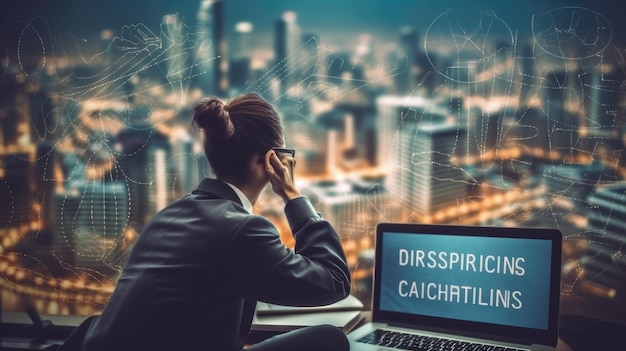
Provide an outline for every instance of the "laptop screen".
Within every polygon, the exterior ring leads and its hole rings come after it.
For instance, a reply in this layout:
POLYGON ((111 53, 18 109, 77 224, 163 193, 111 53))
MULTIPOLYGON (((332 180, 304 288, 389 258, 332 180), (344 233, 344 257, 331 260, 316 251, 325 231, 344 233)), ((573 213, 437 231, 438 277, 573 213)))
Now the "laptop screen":
POLYGON ((469 332, 499 331, 505 334, 527 330, 529 334, 539 335, 555 328, 558 317, 558 300, 560 284, 561 233, 553 229, 478 227, 400 224, 381 224, 378 229, 375 280, 374 313, 399 321, 445 327, 454 324, 455 328, 465 328, 469 332))

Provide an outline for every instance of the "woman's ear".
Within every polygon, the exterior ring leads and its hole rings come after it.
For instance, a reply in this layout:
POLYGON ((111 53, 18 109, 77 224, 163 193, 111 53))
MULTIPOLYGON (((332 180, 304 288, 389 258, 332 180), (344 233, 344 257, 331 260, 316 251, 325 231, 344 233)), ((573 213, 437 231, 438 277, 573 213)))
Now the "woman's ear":
POLYGON ((273 166, 271 165, 270 158, 276 153, 272 150, 268 150, 265 155, 264 159, 265 167, 268 172, 273 172, 273 166))

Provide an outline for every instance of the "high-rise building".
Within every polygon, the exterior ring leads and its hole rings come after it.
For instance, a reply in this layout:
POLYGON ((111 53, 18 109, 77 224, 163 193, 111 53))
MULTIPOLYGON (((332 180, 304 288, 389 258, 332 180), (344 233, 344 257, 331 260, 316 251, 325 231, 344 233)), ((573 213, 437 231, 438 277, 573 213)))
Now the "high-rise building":
POLYGON ((494 111, 485 111, 477 107, 473 107, 466 110, 458 115, 459 124, 463 125, 466 129, 465 138, 460 142, 459 149, 457 154, 469 157, 476 156, 482 158, 486 156, 493 156, 496 152, 496 148, 504 146, 502 138, 505 134, 502 126, 504 113, 502 110, 494 111))
POLYGON ((170 14, 163 16, 162 24, 165 32, 166 40, 165 39, 167 62, 167 71, 166 76, 170 83, 175 87, 180 86, 184 77, 186 78, 189 74, 187 71, 188 62, 187 61, 188 56, 184 49, 186 44, 183 39, 185 35, 186 27, 180 14, 170 14))
POLYGON ((190 137, 185 137, 173 143, 173 162, 175 178, 175 184, 171 190, 173 198, 177 198, 191 192, 198 184, 202 178, 210 176, 209 165, 204 153, 199 150, 203 149, 198 145, 190 137))
POLYGON ((222 65, 225 52, 225 45, 223 30, 223 1, 219 0, 202 0, 197 15, 197 32, 196 53, 195 61, 197 66, 195 69, 198 73, 197 83, 199 87, 205 95, 211 95, 222 96, 226 88, 227 84, 222 65))
POLYGON ((30 132, 33 140, 50 143, 55 143, 55 131, 53 126, 55 126, 57 122, 57 117, 54 112, 55 108, 52 95, 41 86, 42 82, 37 84, 33 84, 33 91, 29 93, 28 100, 28 116, 30 128, 30 132))
POLYGON ((342 86, 344 82, 344 74, 351 73, 351 68, 352 66, 351 61, 350 54, 346 52, 337 52, 330 54, 327 58, 326 69, 328 82, 334 85, 338 86, 342 86))
POLYGON ((521 50, 518 58, 519 74, 518 80, 520 85, 520 93, 519 100, 521 106, 526 106, 533 95, 537 93, 535 87, 539 86, 536 64, 534 54, 534 46, 530 43, 524 43, 521 50))
POLYGON ((342 239, 350 238, 359 239, 372 234, 378 222, 392 220, 386 210, 389 205, 389 194, 385 191, 380 182, 374 182, 361 179, 347 179, 342 181, 322 181, 303 185, 302 190, 316 205, 327 220, 332 223, 337 232, 342 239))
MULTIPOLYGON (((129 211, 130 226, 139 231, 156 211, 154 200, 150 194, 155 186, 155 175, 154 168, 155 164, 154 153, 155 149, 167 150, 166 160, 171 156, 171 146, 169 140, 162 134, 147 124, 138 124, 133 128, 126 128, 117 133, 114 147, 118 153, 116 161, 119 176, 118 180, 125 181, 128 185, 130 206, 129 211)), ((164 177, 173 173, 164 173, 164 177)), ((172 195, 172 190, 167 192, 172 195)))
POLYGON ((617 63, 603 55, 599 57, 601 61, 597 68, 590 71, 581 70, 578 75, 582 84, 585 88, 584 101, 587 116, 586 125, 588 129, 588 134, 597 134, 601 136, 608 136, 615 126, 616 120, 615 112, 621 104, 619 100, 623 100, 626 93, 622 87, 624 72, 617 63))
POLYGON ((626 226, 626 183, 622 182, 596 189, 587 199, 593 210, 589 215, 589 228, 597 235, 592 235, 593 240, 604 246, 604 253, 611 253, 620 248, 626 243, 626 236, 623 230, 626 226))
POLYGON ((242 91, 251 78, 251 50, 253 25, 249 22, 239 22, 235 24, 235 31, 229 49, 229 66, 228 70, 229 84, 229 89, 234 89, 237 91, 242 91))
POLYGON ((178 196, 173 190, 176 178, 176 174, 170 161, 171 155, 171 149, 169 144, 161 143, 155 143, 148 147, 147 154, 148 161, 145 170, 149 180, 146 189, 146 198, 143 200, 146 201, 146 221, 178 196))
POLYGON ((116 58, 115 55, 115 51, 111 46, 115 37, 115 32, 110 29, 103 29, 100 34, 100 43, 102 55, 100 57, 100 64, 104 67, 108 67, 114 63, 116 58))
POLYGON ((376 94, 365 87, 349 94, 336 103, 335 110, 345 113, 345 133, 347 138, 347 142, 344 148, 351 149, 362 157, 370 165, 375 165, 376 161, 376 113, 374 103, 376 94))
POLYGON ((30 155, 25 152, 23 153, 14 153, 0 154, 0 159, 4 167, 0 169, 0 209, 0 228, 23 228, 31 226, 29 221, 33 219, 31 205, 31 175, 30 155))
POLYGON ((547 193, 554 197, 559 197, 564 201, 573 202, 572 207, 576 206, 582 199, 586 199, 592 192, 596 186, 615 182, 617 177, 614 170, 609 169, 605 167, 599 162, 595 162, 588 165, 582 164, 568 164, 564 163, 552 164, 544 164, 541 168, 541 180, 546 185, 547 193))
POLYGON ((289 11, 284 13, 280 19, 276 21, 275 28, 274 51, 275 55, 274 70, 279 81, 279 93, 281 96, 286 94, 291 87, 298 83, 299 75, 298 71, 302 68, 299 53, 301 42, 301 38, 300 29, 297 24, 297 16, 295 12, 289 11))
POLYGON ((592 70, 580 70, 578 76, 583 87, 583 104, 585 115, 580 127, 585 132, 580 134, 585 141, 584 150, 595 153, 599 150, 606 150, 610 152, 620 153, 623 158, 625 153, 621 151, 624 146, 621 130, 626 123, 626 108, 623 102, 626 96, 626 91, 623 86, 624 74, 622 65, 615 60, 610 53, 599 57, 600 63, 592 70))
POLYGON ((519 140, 519 148, 544 150, 546 152, 550 150, 550 141, 547 117, 543 109, 536 107, 530 107, 532 108, 522 109, 516 112, 515 122, 512 127, 508 132, 511 138, 515 138, 519 140))
POLYGON ((305 89, 311 89, 310 85, 319 80, 317 76, 319 69, 319 39, 316 34, 310 33, 306 33, 302 35, 302 54, 304 65, 302 72, 302 75, 305 89))
POLYGON ((550 151, 557 152, 564 158, 570 155, 579 140, 579 121, 580 111, 578 107, 572 107, 572 105, 580 105, 579 97, 574 92, 580 89, 574 89, 577 84, 575 76, 571 72, 564 70, 555 70, 548 72, 545 77, 546 86, 544 100, 546 115, 545 123, 537 125, 537 128, 544 129, 548 132, 548 147, 550 151))
POLYGON ((588 223, 586 255, 580 260, 583 266, 584 278, 590 280, 598 285, 614 289, 616 301, 611 306, 624 306, 626 286, 626 259, 623 254, 623 249, 626 242, 626 236, 623 231, 626 226, 626 183, 619 182, 605 187, 599 188, 587 198, 592 208, 588 216, 588 223))
POLYGON ((283 122, 286 145, 298 149, 298 158, 302 160, 302 164, 295 168, 296 175, 302 171, 302 174, 315 175, 324 174, 327 170, 329 152, 328 148, 329 144, 328 140, 329 136, 329 132, 326 127, 317 123, 312 119, 301 119, 289 118, 289 112, 283 122))
POLYGON ((488 50, 493 50, 491 57, 485 60, 482 64, 481 70, 477 79, 480 83, 481 95, 486 97, 491 96, 511 96, 515 97, 519 96, 519 86, 514 83, 513 77, 516 65, 513 49, 513 43, 508 40, 497 40, 490 46, 488 50))
MULTIPOLYGON (((399 185, 401 201, 416 211, 418 215, 427 216, 445 208, 457 205, 465 200, 467 191, 466 184, 467 180, 462 169, 452 161, 459 138, 465 131, 454 124, 435 123, 430 124, 426 123, 420 124, 415 134, 408 135, 408 139, 412 137, 412 150, 404 154, 403 167, 400 171, 401 175, 394 180, 401 181, 399 185)), ((392 181, 389 181, 391 187, 392 181)))
POLYGON ((447 112, 428 100, 416 97, 381 97, 377 102, 379 110, 379 147, 379 159, 384 160, 379 166, 387 173, 386 186, 393 195, 398 197, 403 206, 419 216, 429 216, 440 210, 456 205, 465 199, 467 190, 464 172, 453 160, 459 141, 464 139, 465 130, 458 125, 445 122, 447 112))
POLYGON ((418 51, 418 34, 412 27, 403 27, 399 36, 399 59, 398 64, 406 65, 403 69, 399 69, 395 74, 395 86, 397 94, 402 95, 410 94, 412 90, 416 88, 416 84, 415 80, 416 74, 416 63, 418 51))
POLYGON ((53 198, 55 183, 55 179, 54 174, 56 150, 53 144, 43 142, 37 145, 37 154, 33 169, 33 185, 38 191, 38 201, 40 205, 38 214, 40 225, 42 229, 51 229, 52 225, 54 202, 53 198))
POLYGON ((84 188, 76 222, 77 229, 83 234, 96 235, 108 238, 117 238, 122 234, 128 222, 128 193, 126 183, 119 181, 105 182, 93 180, 87 182, 87 186, 84 188))
POLYGON ((389 170, 401 165, 399 164, 404 148, 411 140, 404 140, 404 135, 399 132, 414 129, 422 120, 427 121, 432 120, 439 121, 443 121, 445 116, 448 112, 447 108, 436 105, 434 101, 418 96, 395 96, 387 95, 376 98, 376 109, 378 113, 376 124, 377 136, 376 134, 377 145, 376 158, 378 166, 386 170, 389 170))
POLYGON ((54 236, 52 248, 55 255, 62 262, 66 265, 73 266, 75 263, 75 254, 77 219, 81 204, 81 193, 76 189, 68 189, 61 192, 55 192, 54 197, 54 218, 55 222, 54 231, 54 236))
POLYGON ((94 180, 88 182, 82 193, 75 224, 74 247, 76 251, 75 262, 77 266, 99 270, 106 268, 110 256, 118 241, 122 238, 129 221, 129 202, 127 184, 121 181, 114 181, 106 182, 94 180))

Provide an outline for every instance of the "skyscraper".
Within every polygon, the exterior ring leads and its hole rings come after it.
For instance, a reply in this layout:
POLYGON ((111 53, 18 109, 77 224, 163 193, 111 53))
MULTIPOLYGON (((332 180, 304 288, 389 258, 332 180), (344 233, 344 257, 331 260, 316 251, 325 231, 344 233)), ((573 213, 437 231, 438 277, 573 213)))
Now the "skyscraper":
POLYGON ((107 262, 118 241, 122 236, 129 221, 129 198, 126 183, 119 181, 106 182, 95 180, 87 183, 82 195, 76 218, 75 234, 74 238, 76 251, 75 262, 77 266, 99 270, 107 268, 107 262))
POLYGON ((53 251, 63 264, 71 266, 75 265, 76 222, 81 203, 81 193, 76 189, 71 189, 61 192, 54 193, 54 217, 55 221, 53 245, 53 251))
POLYGON ((42 229, 51 229, 52 225, 52 221, 54 204, 53 196, 55 183, 54 174, 56 151, 51 143, 41 143, 37 145, 37 156, 34 165, 33 184, 38 190, 39 195, 37 199, 41 206, 39 210, 39 221, 42 229))
POLYGON ((399 55, 398 64, 407 65, 402 69, 398 70, 394 78, 396 91, 399 95, 405 95, 410 93, 416 86, 415 78, 416 68, 416 57, 418 53, 418 34, 412 27, 404 27, 401 31, 399 37, 399 55))
POLYGON ((486 156, 493 156, 498 148, 502 146, 503 141, 501 139, 504 133, 502 126, 505 112, 503 108, 493 111, 485 110, 478 107, 468 108, 466 112, 457 114, 460 125, 466 126, 466 131, 465 136, 458 154, 470 157, 474 155, 483 158, 486 156))
POLYGON ((197 186, 201 179, 210 175, 209 165, 207 160, 203 153, 199 151, 203 148, 195 142, 188 135, 174 142, 172 146, 173 152, 173 162, 175 177, 175 184, 171 190, 173 199, 185 195, 191 192, 197 186))
POLYGON ((465 129, 445 122, 446 111, 429 101, 418 97, 381 97, 378 101, 379 112, 379 157, 386 162, 378 165, 387 172, 386 187, 394 196, 398 196, 402 205, 415 214, 422 217, 430 216, 440 210, 464 201, 467 192, 466 181, 463 170, 452 161, 460 140, 464 139, 465 129))
POLYGON ((537 128, 547 130, 548 134, 548 148, 552 151, 558 152, 562 157, 566 157, 574 150, 579 139, 579 121, 580 111, 578 107, 572 107, 580 105, 580 101, 578 96, 579 92, 574 92, 574 88, 578 84, 576 76, 566 70, 554 70, 545 75, 545 81, 546 83, 544 100, 546 115, 546 124, 542 125, 537 125, 537 128))
POLYGON ((536 86, 539 86, 538 81, 536 64, 534 54, 534 48, 531 42, 521 44, 522 46, 521 53, 518 58, 519 63, 518 64, 520 77, 518 78, 520 86, 520 98, 519 100, 522 106, 526 106, 529 102, 529 100, 535 92, 536 86))
MULTIPOLYGON (((626 259, 623 253, 623 249, 626 242, 624 231, 626 224, 626 185, 623 181, 597 190, 587 198, 593 210, 588 215, 588 230, 587 234, 589 238, 586 253, 582 260, 585 278, 600 286, 614 289, 615 293, 613 307, 624 306, 626 286, 626 259)), ((626 312, 623 307, 618 307, 617 314, 626 312)))
POLYGON ((235 30, 229 50, 229 67, 228 71, 229 83, 229 88, 238 91, 242 91, 251 78, 251 59, 250 61, 251 53, 252 37, 253 25, 249 22, 239 22, 235 24, 235 30))
POLYGON ((275 22, 275 38, 274 47, 275 56, 274 69, 280 86, 279 93, 282 97, 296 83, 299 76, 298 71, 300 68, 299 49, 301 36, 299 28, 296 21, 297 17, 295 12, 289 11, 284 13, 282 17, 275 22))
POLYGON ((129 216, 128 209, 128 192, 126 184, 120 181, 103 182, 94 180, 88 182, 83 192, 77 218, 77 226, 79 231, 91 235, 96 235, 108 238, 116 238, 120 236, 127 225, 129 216))
POLYGON ((410 140, 404 140, 404 135, 399 132, 414 129, 420 122, 425 113, 434 118, 443 121, 443 116, 447 113, 447 109, 439 106, 429 99, 417 96, 394 96, 388 95, 376 98, 376 109, 378 113, 376 124, 377 133, 376 138, 377 139, 376 162, 378 166, 386 170, 401 166, 401 156, 410 140))
POLYGON ((153 171, 154 161, 153 151, 159 148, 169 150, 171 148, 169 140, 161 133, 147 124, 136 123, 135 128, 125 128, 117 133, 114 147, 118 151, 117 164, 119 180, 127 182, 130 202, 129 214, 130 226, 138 230, 143 227, 148 219, 155 213, 153 199, 150 198, 155 176, 153 171))
POLYGON ((336 86, 342 86, 344 82, 344 78, 343 77, 345 73, 350 73, 352 65, 351 63, 350 54, 347 52, 334 52, 327 57, 326 69, 328 82, 336 86))
POLYGON ((148 178, 148 184, 146 184, 146 197, 142 200, 146 202, 146 221, 172 201, 178 196, 174 190, 175 178, 176 180, 175 165, 171 165, 171 145, 167 140, 152 142, 147 148, 146 153, 147 162, 145 166, 145 171, 148 178))
POLYGON ((201 0, 197 16, 197 33, 196 54, 195 62, 197 66, 195 69, 199 74, 197 82, 204 95, 214 95, 221 96, 225 91, 227 84, 222 68, 225 50, 225 44, 223 36, 223 2, 220 0, 201 0))
POLYGON ((335 228, 342 239, 350 238, 359 239, 371 234, 378 222, 393 220, 385 215, 389 200, 389 194, 384 191, 379 182, 368 182, 362 179, 349 179, 344 181, 325 181, 303 185, 302 191, 316 203, 320 210, 335 228))
POLYGON ((302 76, 303 76, 305 86, 303 87, 306 89, 311 89, 310 85, 315 83, 318 78, 317 76, 319 69, 319 54, 318 50, 319 42, 317 35, 312 33, 306 33, 302 35, 302 44, 303 48, 302 55, 307 62, 303 68, 302 76))
POLYGON ((185 44, 183 40, 185 30, 183 20, 179 14, 171 14, 163 16, 163 23, 166 39, 164 42, 167 58, 167 71, 166 76, 175 87, 179 85, 184 77, 187 76, 186 70, 187 64, 187 55, 185 52, 185 44))
POLYGON ((31 169, 30 160, 31 156, 27 153, 6 153, 0 152, 0 160, 3 166, 0 170, 0 209, 0 228, 19 228, 28 227, 33 216, 33 212, 31 208, 32 195, 31 182, 31 169))
MULTIPOLYGON (((583 96, 584 118, 580 121, 581 137, 585 142, 584 150, 591 152, 597 152, 597 150, 612 150, 610 152, 620 153, 624 157, 624 152, 618 151, 623 149, 624 144, 622 134, 620 130, 626 122, 626 108, 624 104, 626 92, 623 82, 625 73, 619 64, 613 56, 619 56, 609 51, 606 55, 600 55, 601 64, 591 69, 581 69, 578 74, 583 90, 583 96)), ((619 60, 623 60, 620 53, 619 60)))
POLYGON ((437 211, 451 206, 455 206, 466 198, 467 188, 463 170, 457 165, 452 162, 453 155, 459 139, 465 131, 452 124, 436 123, 422 123, 412 137, 412 151, 404 153, 404 166, 401 171, 405 182, 404 188, 401 184, 401 201, 408 205, 420 215, 432 215, 437 211))
MULTIPOLYGON (((599 162, 594 162, 590 164, 547 163, 541 166, 541 181, 546 184, 547 192, 551 197, 559 197, 563 201, 574 202, 586 199, 598 184, 609 183, 615 182, 616 176, 612 170, 606 168, 599 162)), ((600 196, 604 192, 600 192, 600 196)), ((573 202, 572 206, 576 205, 573 202)))

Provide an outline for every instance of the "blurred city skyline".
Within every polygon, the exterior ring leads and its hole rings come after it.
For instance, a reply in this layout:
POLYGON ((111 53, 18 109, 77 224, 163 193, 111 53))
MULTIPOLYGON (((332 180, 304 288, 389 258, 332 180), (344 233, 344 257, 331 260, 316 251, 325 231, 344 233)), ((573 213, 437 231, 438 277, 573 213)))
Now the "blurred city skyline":
MULTIPOLYGON (((189 192, 202 177, 210 175, 198 134, 190 129, 190 107, 204 95, 227 97, 254 90, 277 106, 283 119, 288 145, 298 150, 297 176, 304 191, 339 231, 355 277, 354 293, 367 295, 373 228, 380 221, 557 227, 565 234, 563 296, 574 301, 581 296, 604 304, 593 312, 609 319, 624 318, 624 271, 622 214, 626 214, 624 180, 626 173, 626 117, 624 39, 614 12, 584 1, 521 1, 513 5, 497 1, 372 1, 315 2, 226 0, 214 1, 132 3, 69 1, 59 4, 35 1, 40 7, 14 2, 2 36, 4 48, 0 68, 0 112, 2 132, 2 196, 6 198, 0 230, 0 275, 13 311, 29 297, 38 299, 42 313, 89 314, 103 305, 142 225, 167 203, 189 192), (69 302, 62 308, 50 302, 61 296, 69 302)), ((279 204, 268 192, 254 210, 273 219, 287 245, 293 244, 279 204)))
MULTIPOLYGON (((531 36, 533 16, 539 16, 552 9, 560 7, 581 7, 595 11, 605 17, 617 33, 626 25, 619 18, 619 11, 611 11, 613 4, 588 0, 521 0, 513 4, 495 0, 476 0, 469 2, 461 0, 448 0, 434 1, 414 0, 372 1, 365 3, 355 0, 340 1, 324 0, 313 2, 306 1, 272 0, 251 1, 241 0, 226 0, 223 13, 224 31, 229 38, 234 35, 236 22, 249 22, 253 24, 255 34, 258 40, 254 45, 258 51, 272 45, 274 22, 286 12, 294 11, 302 28, 321 37, 334 49, 346 44, 364 34, 372 35, 378 40, 394 39, 402 28, 408 26, 423 34, 435 18, 450 9, 468 10, 468 15, 477 10, 493 12, 521 38, 531 36)), ((106 2, 94 1, 66 0, 59 3, 39 0, 8 0, 0 17, 0 23, 7 24, 22 23, 41 16, 55 33, 73 35, 88 48, 90 42, 97 41, 102 31, 112 31, 118 35, 123 26, 142 24, 156 32, 165 14, 180 14, 185 23, 194 28, 197 24, 198 2, 175 3, 167 0, 144 2, 127 2, 119 0, 106 2)), ((0 34, 0 40, 15 41, 15 32, 4 30, 4 34, 0 34)), ((619 35, 614 40, 623 40, 619 35)))

